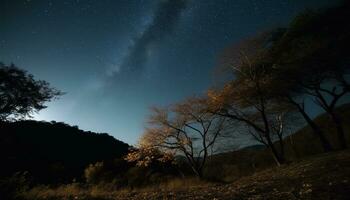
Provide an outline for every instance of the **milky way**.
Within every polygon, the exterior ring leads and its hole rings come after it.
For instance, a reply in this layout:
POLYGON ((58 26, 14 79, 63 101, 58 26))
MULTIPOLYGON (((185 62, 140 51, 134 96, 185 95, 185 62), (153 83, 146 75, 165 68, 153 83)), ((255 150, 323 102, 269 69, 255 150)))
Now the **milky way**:
POLYGON ((242 39, 268 29, 285 25, 298 13, 307 8, 321 8, 335 1, 323 0, 294 1, 288 0, 186 0, 59 0, 0 0, 0 62, 13 63, 35 75, 35 77, 49 81, 52 85, 68 93, 59 100, 48 104, 48 108, 36 115, 34 119, 63 121, 86 130, 109 133, 118 138, 133 144, 142 132, 149 107, 153 105, 167 105, 194 94, 202 94, 207 88, 216 84, 217 77, 213 78, 213 69, 217 64, 217 57, 224 48, 242 39))

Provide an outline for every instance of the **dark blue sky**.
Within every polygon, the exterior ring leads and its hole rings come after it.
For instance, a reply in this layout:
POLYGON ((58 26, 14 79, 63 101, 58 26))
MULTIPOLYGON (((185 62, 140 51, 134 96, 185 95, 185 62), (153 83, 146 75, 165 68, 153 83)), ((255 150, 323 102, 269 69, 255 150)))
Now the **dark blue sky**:
POLYGON ((67 93, 59 100, 48 104, 48 108, 36 115, 34 119, 63 121, 72 125, 77 125, 82 129, 109 133, 117 138, 134 145, 143 130, 150 106, 171 104, 190 95, 202 93, 216 82, 213 73, 217 58, 222 49, 242 39, 275 27, 284 26, 298 13, 308 8, 316 9, 330 5, 333 0, 171 0, 25 0, 0 0, 0 61, 8 64, 12 62, 34 74, 37 79, 47 80, 55 87, 67 93))

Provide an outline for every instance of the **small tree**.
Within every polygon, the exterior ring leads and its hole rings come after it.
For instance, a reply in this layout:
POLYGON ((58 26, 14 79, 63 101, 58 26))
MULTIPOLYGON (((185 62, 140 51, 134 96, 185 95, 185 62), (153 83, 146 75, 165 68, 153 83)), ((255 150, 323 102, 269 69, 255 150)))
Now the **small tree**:
POLYGON ((44 103, 50 101, 58 96, 62 95, 62 92, 50 87, 49 83, 45 81, 39 80, 34 79, 33 75, 29 74, 25 71, 18 68, 12 64, 8 66, 0 62, 0 121, 11 120, 27 117, 31 117, 33 113, 45 108, 44 103))
POLYGON ((102 162, 96 162, 95 164, 91 164, 86 168, 85 168, 84 172, 84 176, 86 180, 87 183, 92 184, 98 183, 102 178, 104 171, 104 163, 102 162))
POLYGON ((223 133, 224 124, 225 120, 208 112, 207 105, 206 106, 207 100, 199 98, 190 98, 185 101, 165 109, 157 108, 153 108, 149 121, 150 126, 141 138, 141 143, 145 144, 152 147, 157 148, 165 152, 169 152, 182 155, 186 158, 193 171, 199 178, 203 178, 203 170, 208 157, 217 140, 223 133))

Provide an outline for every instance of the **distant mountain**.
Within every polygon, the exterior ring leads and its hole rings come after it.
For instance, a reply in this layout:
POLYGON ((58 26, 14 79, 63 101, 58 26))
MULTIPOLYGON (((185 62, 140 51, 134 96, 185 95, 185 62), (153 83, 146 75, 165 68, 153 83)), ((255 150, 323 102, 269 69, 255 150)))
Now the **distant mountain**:
POLYGON ((27 120, 9 123, 1 123, 0 128, 0 153, 1 165, 0 176, 7 176, 17 171, 28 171, 31 176, 38 182, 48 183, 53 182, 68 182, 75 178, 78 179, 82 176, 84 168, 89 164, 105 160, 118 159, 125 155, 128 151, 129 145, 116 139, 105 133, 97 133, 81 130, 76 126, 72 126, 59 122, 48 122, 27 120))

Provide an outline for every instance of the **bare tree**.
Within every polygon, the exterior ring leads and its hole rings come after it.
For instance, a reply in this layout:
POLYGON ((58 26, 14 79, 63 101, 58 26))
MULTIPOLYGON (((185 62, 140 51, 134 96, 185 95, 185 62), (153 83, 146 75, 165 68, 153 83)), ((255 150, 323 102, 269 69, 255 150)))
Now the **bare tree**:
POLYGON ((246 126, 246 133, 250 134, 255 140, 263 144, 270 149, 278 165, 285 162, 284 154, 283 135, 285 132, 286 118, 295 111, 289 105, 276 101, 273 95, 275 91, 271 91, 269 87, 271 69, 269 60, 266 60, 266 53, 265 48, 274 38, 268 37, 271 33, 264 33, 254 38, 246 40, 226 50, 222 60, 222 65, 227 66, 232 70, 235 78, 226 84, 223 89, 209 91, 208 94, 210 101, 210 108, 212 112, 221 116, 226 117, 232 120, 240 122, 246 126), (279 142, 279 149, 277 149, 274 143, 277 139, 279 142))
POLYGON ((279 107, 277 110, 277 106, 267 99, 264 95, 256 96, 257 95, 249 96, 252 94, 233 89, 240 86, 233 83, 227 85, 223 90, 217 91, 209 91, 208 95, 211 100, 210 108, 213 113, 218 115, 243 124, 246 128, 245 133, 249 134, 257 141, 264 145, 271 150, 273 156, 277 164, 280 165, 285 162, 283 138, 284 138, 286 122, 287 117, 293 112, 289 113, 287 107, 279 107), (279 141, 279 150, 274 143, 274 142, 279 141))
POLYGON ((223 118, 208 112, 206 99, 198 98, 190 98, 185 101, 166 108, 153 108, 149 121, 150 127, 147 128, 146 131, 142 137, 140 143, 146 146, 150 146, 158 148, 166 152, 171 152, 185 156, 194 173, 201 179, 203 176, 203 170, 208 157, 211 153, 211 149, 215 144, 217 140, 223 133, 225 120, 223 118))

